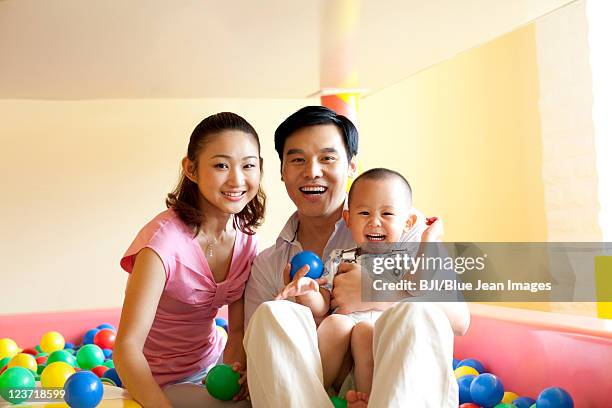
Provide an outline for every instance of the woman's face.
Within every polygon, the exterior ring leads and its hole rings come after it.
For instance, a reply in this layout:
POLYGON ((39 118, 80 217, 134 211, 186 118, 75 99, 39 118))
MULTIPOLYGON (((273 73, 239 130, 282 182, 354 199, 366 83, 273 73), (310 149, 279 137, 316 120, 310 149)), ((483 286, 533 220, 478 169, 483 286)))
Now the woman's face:
POLYGON ((194 170, 194 164, 186 158, 183 162, 185 173, 189 179, 197 184, 201 195, 201 208, 204 212, 217 211, 224 214, 238 214, 256 195, 259 188, 261 174, 260 157, 256 141, 253 135, 237 130, 226 130, 217 134, 211 135, 197 157, 197 166, 194 170))

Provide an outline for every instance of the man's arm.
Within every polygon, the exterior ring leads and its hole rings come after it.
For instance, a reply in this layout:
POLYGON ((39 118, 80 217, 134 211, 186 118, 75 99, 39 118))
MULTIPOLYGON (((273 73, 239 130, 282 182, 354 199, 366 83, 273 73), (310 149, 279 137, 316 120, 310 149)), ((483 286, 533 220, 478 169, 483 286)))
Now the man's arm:
POLYGON ((248 323, 251 317, 259 305, 264 302, 273 300, 277 294, 277 283, 274 279, 275 275, 274 265, 269 261, 265 251, 256 257, 252 264, 251 273, 246 285, 244 297, 245 302, 244 306, 245 322, 244 328, 248 327, 248 323))
POLYGON ((468 330, 470 322, 470 313, 466 302, 436 302, 435 304, 440 307, 447 317, 455 335, 458 336, 463 336, 468 330))
POLYGON ((346 314, 358 311, 363 311, 375 309, 383 311, 393 306, 396 303, 390 302, 363 302, 361 298, 361 266, 355 263, 341 263, 338 267, 338 271, 333 281, 333 285, 331 304, 332 309, 338 308, 337 313, 346 314))

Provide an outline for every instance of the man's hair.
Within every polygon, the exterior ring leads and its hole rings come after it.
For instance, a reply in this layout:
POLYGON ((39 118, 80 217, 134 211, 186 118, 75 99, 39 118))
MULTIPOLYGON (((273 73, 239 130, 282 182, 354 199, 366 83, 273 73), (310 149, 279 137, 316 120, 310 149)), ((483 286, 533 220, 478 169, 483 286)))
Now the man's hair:
POLYGON ((340 132, 343 138, 347 155, 349 161, 358 153, 358 132, 356 127, 347 117, 340 115, 328 108, 321 106, 307 106, 297 111, 284 120, 275 131, 274 139, 275 143, 275 147, 282 165, 284 146, 287 138, 300 129, 311 126, 332 124, 336 126, 340 132))
POLYGON ((350 208, 351 198, 356 187, 361 181, 368 180, 380 180, 394 178, 400 180, 405 187, 405 192, 409 200, 409 205, 412 206, 412 189, 409 183, 403 175, 396 171, 384 168, 373 168, 363 173, 356 178, 351 185, 348 196, 348 204, 350 208))

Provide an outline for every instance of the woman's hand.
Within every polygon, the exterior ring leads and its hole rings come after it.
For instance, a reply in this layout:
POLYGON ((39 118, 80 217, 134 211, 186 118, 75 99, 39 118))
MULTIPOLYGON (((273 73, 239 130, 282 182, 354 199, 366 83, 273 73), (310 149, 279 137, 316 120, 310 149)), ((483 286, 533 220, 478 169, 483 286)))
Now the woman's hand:
POLYGON ((249 393, 247 379, 247 374, 246 369, 242 371, 242 365, 238 362, 234 362, 232 365, 232 369, 240 374, 240 377, 238 382, 240 386, 240 390, 237 395, 233 397, 233 401, 240 401, 245 399, 249 399, 249 393))

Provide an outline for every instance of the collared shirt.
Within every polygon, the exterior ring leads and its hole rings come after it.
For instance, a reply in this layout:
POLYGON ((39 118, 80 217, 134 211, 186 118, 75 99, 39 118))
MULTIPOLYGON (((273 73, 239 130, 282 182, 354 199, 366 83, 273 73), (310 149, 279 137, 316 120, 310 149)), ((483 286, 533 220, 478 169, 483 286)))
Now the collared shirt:
MULTIPOLYGON (((245 291, 245 320, 247 324, 256 308, 263 302, 273 300, 276 296, 285 286, 282 274, 285 267, 294 255, 303 250, 301 243, 297 239, 297 232, 299 224, 298 215, 296 211, 289 219, 282 230, 274 245, 259 253, 253 263, 250 276, 245 291)), ((323 259, 327 259, 333 250, 339 248, 348 248, 355 245, 350 232, 341 217, 335 224, 334 229, 323 251, 323 259)))
MULTIPOLYGON (((303 250, 301 243, 297 239, 297 232, 299 224, 298 215, 296 211, 289 219, 277 239, 275 244, 261 252, 255 259, 252 266, 251 273, 245 291, 245 328, 255 310, 261 303, 272 300, 285 286, 282 274, 286 265, 295 254, 303 250)), ((323 262, 329 259, 333 250, 338 249, 348 249, 356 246, 349 230, 341 217, 335 224, 334 229, 323 251, 323 262)), ((425 227, 424 216, 416 210, 417 220, 416 225, 406 234, 402 237, 402 241, 419 241, 425 227)))

